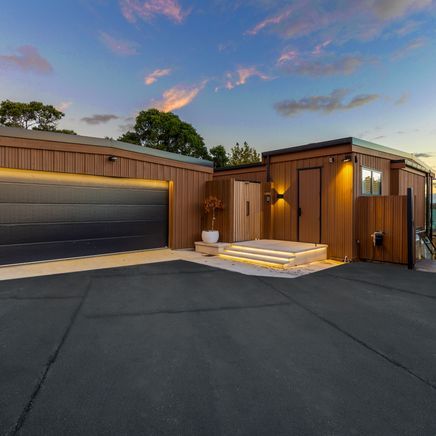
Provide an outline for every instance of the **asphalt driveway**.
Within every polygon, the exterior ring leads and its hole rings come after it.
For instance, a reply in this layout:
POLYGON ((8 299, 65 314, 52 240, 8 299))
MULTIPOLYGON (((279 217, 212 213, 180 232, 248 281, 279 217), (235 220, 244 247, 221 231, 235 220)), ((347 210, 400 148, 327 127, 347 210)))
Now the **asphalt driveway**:
POLYGON ((436 275, 428 273, 410 272, 399 266, 358 263, 346 265, 296 279, 252 277, 182 261, 0 282, 0 434, 53 435, 128 434, 235 435, 324 434, 436 435, 436 275))

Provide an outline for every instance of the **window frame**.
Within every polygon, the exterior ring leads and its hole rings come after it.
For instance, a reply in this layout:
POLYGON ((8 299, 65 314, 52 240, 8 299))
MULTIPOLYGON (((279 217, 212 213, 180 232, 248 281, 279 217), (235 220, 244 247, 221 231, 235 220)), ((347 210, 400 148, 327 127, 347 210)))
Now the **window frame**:
POLYGON ((361 195, 364 196, 382 196, 383 194, 383 171, 376 169, 364 166, 361 166, 360 177, 360 187, 361 195), (371 192, 369 193, 364 193, 363 190, 363 171, 366 171, 370 172, 371 176, 371 181, 370 186, 371 192), (380 193, 374 193, 373 190, 374 177, 373 174, 376 173, 380 175, 380 193))

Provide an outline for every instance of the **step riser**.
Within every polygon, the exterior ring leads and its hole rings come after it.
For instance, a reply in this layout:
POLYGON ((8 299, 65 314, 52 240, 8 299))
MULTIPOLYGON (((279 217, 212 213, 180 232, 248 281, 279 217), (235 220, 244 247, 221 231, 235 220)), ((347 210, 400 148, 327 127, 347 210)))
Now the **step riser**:
POLYGON ((289 267, 289 265, 287 264, 281 264, 269 262, 266 261, 253 259, 245 258, 234 256, 224 254, 220 254, 219 257, 223 259, 244 263, 254 264, 260 266, 273 268, 280 269, 285 269, 289 267))
POLYGON ((266 255, 258 253, 247 253, 229 249, 225 249, 223 253, 228 255, 233 256, 250 259, 254 259, 263 260, 270 262, 277 263, 288 263, 292 261, 295 257, 282 257, 271 255, 266 255))
POLYGON ((326 260, 327 258, 327 249, 326 247, 309 250, 304 252, 296 253, 290 258, 289 253, 286 257, 282 255, 283 251, 278 254, 265 254, 265 250, 253 250, 250 252, 236 249, 232 246, 224 250, 220 257, 230 260, 248 263, 255 263, 263 266, 267 266, 281 269, 285 269, 314 262, 326 260))

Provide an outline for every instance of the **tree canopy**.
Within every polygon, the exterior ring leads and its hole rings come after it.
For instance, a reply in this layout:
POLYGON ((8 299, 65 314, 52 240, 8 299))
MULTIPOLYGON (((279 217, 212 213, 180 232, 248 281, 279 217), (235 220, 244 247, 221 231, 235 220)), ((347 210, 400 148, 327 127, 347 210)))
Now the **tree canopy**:
POLYGON ((120 141, 127 142, 157 149, 203 159, 210 159, 208 151, 203 139, 192 125, 183 121, 176 115, 170 112, 162 112, 156 109, 150 109, 139 113, 132 131, 128 131, 119 138, 120 141))
POLYGON ((261 157, 254 147, 250 147, 247 142, 244 142, 243 146, 241 146, 237 142, 233 148, 231 149, 228 161, 228 166, 236 166, 240 165, 253 163, 257 163, 261 161, 261 157))
POLYGON ((217 146, 210 148, 210 150, 209 151, 214 164, 214 168, 220 168, 225 167, 228 163, 229 158, 227 153, 225 147, 221 145, 217 145, 217 146))

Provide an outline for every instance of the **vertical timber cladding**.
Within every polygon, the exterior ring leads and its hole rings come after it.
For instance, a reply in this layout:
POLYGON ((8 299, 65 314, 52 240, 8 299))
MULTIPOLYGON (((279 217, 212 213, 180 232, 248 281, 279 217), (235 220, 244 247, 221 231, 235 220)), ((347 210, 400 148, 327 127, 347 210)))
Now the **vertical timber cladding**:
POLYGON ((328 257, 342 259, 346 258, 351 259, 355 257, 354 238, 355 233, 353 222, 354 213, 353 162, 342 162, 351 153, 351 143, 349 146, 331 147, 327 150, 316 150, 271 156, 270 171, 274 190, 280 194, 284 194, 284 200, 275 201, 272 207, 272 233, 274 239, 296 241, 298 240, 298 173, 300 169, 321 168, 321 243, 328 244, 328 257))
MULTIPOLYGON (((220 231, 220 242, 234 242, 258 239, 262 238, 262 220, 263 206, 262 202, 263 194, 261 183, 235 181, 233 178, 220 178, 220 179, 207 182, 206 187, 206 196, 212 195, 218 197, 223 203, 224 209, 216 212, 215 229, 220 231)), ((209 228, 211 216, 206 217, 205 228, 209 228)))
POLYGON ((17 137, 9 137, 3 134, 0 138, 0 168, 5 168, 51 172, 102 176, 124 178, 168 181, 169 185, 169 247, 174 249, 185 248, 192 248, 195 241, 201 237, 201 205, 204 198, 206 181, 212 179, 213 169, 207 166, 179 161, 117 148, 52 140, 33 139, 17 137), (117 161, 110 161, 109 156, 117 156, 117 161))

